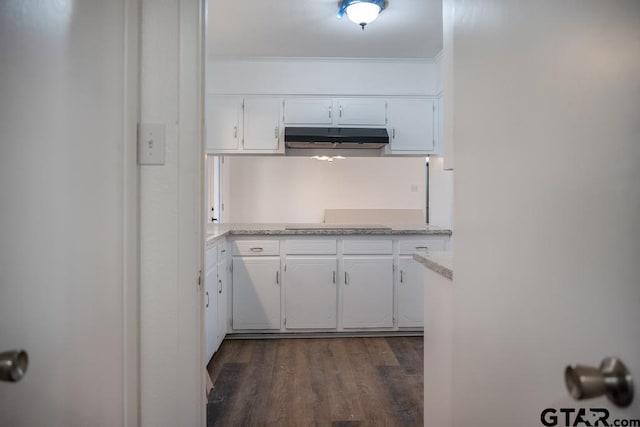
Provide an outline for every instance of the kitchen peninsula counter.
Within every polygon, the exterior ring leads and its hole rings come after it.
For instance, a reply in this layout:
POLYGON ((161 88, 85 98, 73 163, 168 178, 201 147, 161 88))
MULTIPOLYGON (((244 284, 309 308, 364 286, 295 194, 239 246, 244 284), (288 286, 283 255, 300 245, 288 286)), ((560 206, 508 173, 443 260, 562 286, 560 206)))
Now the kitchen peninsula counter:
POLYGON ((413 255, 413 259, 433 271, 448 279, 452 280, 453 276, 453 251, 430 251, 428 252, 415 252, 413 255))
POLYGON ((220 224, 207 226, 207 244, 225 236, 359 236, 363 235, 372 236, 395 236, 418 235, 451 235, 451 230, 446 229, 426 224, 386 225, 331 224, 289 224, 255 223, 253 224, 220 224))

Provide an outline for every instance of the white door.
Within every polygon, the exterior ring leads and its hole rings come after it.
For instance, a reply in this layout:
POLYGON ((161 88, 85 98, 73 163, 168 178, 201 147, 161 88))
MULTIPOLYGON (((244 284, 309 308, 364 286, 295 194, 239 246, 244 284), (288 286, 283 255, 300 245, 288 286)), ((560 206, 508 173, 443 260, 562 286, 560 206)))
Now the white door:
POLYGON ((414 260, 410 257, 399 257, 399 261, 398 268, 399 272, 398 285, 398 327, 424 327, 424 266, 414 260))
POLYGON ((435 114, 435 101, 428 99, 395 99, 389 101, 388 110, 389 123, 390 145, 391 150, 400 152, 405 151, 429 152, 434 150, 436 137, 435 114))
POLYGON ((487 1, 463 1, 456 9, 454 62, 455 72, 455 202, 453 419, 455 426, 640 425, 640 409, 640 240, 640 1, 559 1, 514 2, 510 0, 487 1), (635 379, 636 399, 624 410, 603 397, 578 402, 569 397, 564 381, 564 369, 572 363, 597 367, 606 356, 620 357, 635 379), (592 407, 609 410, 608 424, 597 423, 592 407), (589 425, 578 416, 582 408, 589 425))
POLYGON ((136 291, 137 281, 128 282, 128 262, 136 266, 135 249, 125 260, 124 253, 136 231, 134 227, 125 234, 125 224, 129 226, 126 201, 136 182, 125 180, 125 173, 135 172, 135 116, 127 113, 135 102, 136 86, 128 86, 130 65, 125 63, 127 40, 123 29, 137 33, 135 16, 126 17, 126 1, 81 1, 30 2, 5 0, 0 7, 0 252, 0 353, 15 349, 25 349, 29 362, 25 376, 17 383, 0 382, 0 426, 119 426, 136 419, 127 415, 126 405, 136 398, 135 388, 129 389, 130 381, 136 382, 136 371, 127 371, 129 362, 137 363, 123 342, 138 327, 127 319, 136 301, 128 298, 136 291))
POLYGON ((393 258, 389 256, 344 256, 341 281, 342 291, 342 316, 344 328, 389 328, 393 326, 393 258))
POLYGON ((233 297, 233 329, 280 329, 280 257, 239 257, 233 259, 233 297))
POLYGON ((208 96, 206 99, 205 118, 206 126, 206 144, 207 152, 215 153, 239 150, 243 132, 242 119, 242 105, 243 101, 242 97, 232 96, 208 96))
POLYGON ((334 256, 330 258, 322 257, 296 257, 288 256, 286 263, 285 303, 286 323, 287 329, 300 328, 337 328, 337 260, 334 256))
POLYGON ((280 132, 280 120, 281 98, 246 98, 244 106, 244 150, 252 150, 275 151, 279 148, 280 132))
POLYGON ((336 124, 345 125, 372 126, 382 126, 386 125, 386 101, 382 99, 356 98, 343 98, 337 100, 338 119, 336 124))
POLYGON ((227 332, 228 302, 228 282, 227 259, 219 263, 217 268, 218 280, 216 292, 217 292, 217 327, 216 350, 224 339, 227 332))
POLYGON ((211 267, 207 268, 205 275, 205 298, 204 302, 205 322, 205 363, 208 363, 217 348, 218 320, 218 306, 217 302, 218 288, 218 271, 215 262, 211 267))
POLYGON ((284 100, 283 121, 285 124, 306 125, 331 125, 333 113, 332 108, 332 98, 291 98, 284 100))

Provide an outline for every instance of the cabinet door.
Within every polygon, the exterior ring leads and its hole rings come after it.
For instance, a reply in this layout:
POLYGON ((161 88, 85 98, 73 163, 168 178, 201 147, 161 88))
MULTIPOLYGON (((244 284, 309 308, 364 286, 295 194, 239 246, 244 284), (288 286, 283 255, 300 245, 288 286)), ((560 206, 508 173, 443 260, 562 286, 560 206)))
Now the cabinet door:
POLYGON ((424 327, 424 286, 425 268, 410 257, 399 257, 399 264, 398 301, 398 327, 424 327))
POLYGON ((375 126, 386 126, 386 101, 383 99, 353 98, 337 99, 338 118, 336 123, 342 125, 375 126))
POLYGON ((343 260, 342 287, 342 316, 344 328, 388 328, 393 327, 393 258, 389 256, 366 257, 345 256, 343 260))
POLYGON ((388 106, 389 122, 390 148, 392 152, 432 152, 435 147, 436 132, 435 111, 435 101, 426 99, 395 99, 390 101, 388 106))
POLYGON ((217 267, 215 264, 205 271, 205 293, 204 297, 205 327, 205 360, 208 362, 213 355, 217 347, 217 341, 216 337, 218 325, 217 324, 217 293, 216 289, 217 277, 217 267))
POLYGON ((278 151, 280 136, 280 110, 281 102, 280 98, 246 98, 244 102, 244 150, 278 151))
POLYGON ((332 98, 292 98, 284 100, 283 122, 286 124, 305 125, 331 125, 333 113, 332 108, 332 98))
POLYGON ((233 288, 233 329, 280 329, 280 257, 234 257, 232 278, 233 288))
POLYGON ((226 152, 239 150, 242 137, 242 105, 243 101, 241 97, 231 96, 208 96, 206 106, 206 144, 207 152, 226 152))
POLYGON ((288 257, 286 263, 285 308, 287 329, 304 328, 324 328, 329 329, 337 327, 337 293, 336 289, 337 273, 337 258, 333 257, 328 258, 312 257, 288 257))
POLYGON ((227 261, 224 260, 217 265, 217 286, 215 290, 217 298, 216 297, 217 305, 217 320, 216 343, 216 351, 225 337, 227 332, 228 314, 228 282, 227 261))

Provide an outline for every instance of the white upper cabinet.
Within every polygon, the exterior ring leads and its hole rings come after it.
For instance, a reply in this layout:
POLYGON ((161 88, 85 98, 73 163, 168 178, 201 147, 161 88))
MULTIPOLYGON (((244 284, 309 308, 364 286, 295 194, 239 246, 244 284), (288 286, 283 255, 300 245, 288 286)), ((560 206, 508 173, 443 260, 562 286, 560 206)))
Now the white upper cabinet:
POLYGON ((331 125, 333 118, 332 98, 286 98, 283 103, 283 121, 285 124, 300 125, 331 125))
POLYGON ((244 142, 243 146, 244 150, 267 152, 275 152, 279 149, 280 135, 281 98, 259 97, 261 98, 245 98, 244 103, 244 142))
POLYGON ((243 101, 242 97, 234 96, 208 96, 206 100, 206 145, 207 151, 214 152, 238 151, 242 139, 243 101))
POLYGON ((417 156, 437 153, 439 146, 439 100, 426 98, 404 97, 375 98, 369 97, 355 97, 333 98, 317 96, 290 96, 286 98, 275 96, 215 96, 207 96, 206 115, 206 130, 207 150, 208 154, 284 154, 283 134, 284 126, 329 126, 362 127, 387 127, 391 143, 384 150, 384 155, 417 156))
POLYGON ((388 106, 388 128, 390 139, 390 145, 391 153, 396 154, 432 153, 436 149, 437 127, 436 101, 432 99, 394 99, 389 101, 388 106))
POLYGON ((386 99, 360 97, 348 98, 297 97, 284 99, 284 123, 288 125, 307 125, 312 126, 316 125, 337 126, 341 125, 366 126, 386 126, 386 99))
POLYGON ((385 126, 387 121, 386 100, 382 99, 362 98, 341 98, 337 100, 337 119, 336 124, 341 125, 368 126, 385 126))

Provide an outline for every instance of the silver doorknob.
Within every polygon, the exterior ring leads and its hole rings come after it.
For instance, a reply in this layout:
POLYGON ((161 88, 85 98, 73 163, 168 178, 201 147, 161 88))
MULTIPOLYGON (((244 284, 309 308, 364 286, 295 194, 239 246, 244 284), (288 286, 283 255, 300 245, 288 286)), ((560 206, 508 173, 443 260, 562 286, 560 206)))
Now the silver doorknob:
POLYGON ((594 398, 604 395, 615 405, 621 407, 627 407, 633 402, 634 391, 632 377, 625 365, 618 359, 611 357, 607 357, 601 363, 600 368, 580 365, 572 365, 566 367, 564 376, 566 385, 569 393, 574 399, 579 400, 594 398))
POLYGON ((8 382, 17 382, 21 380, 25 374, 28 366, 28 356, 26 351, 22 350, 12 350, 0 354, 0 380, 8 382))

